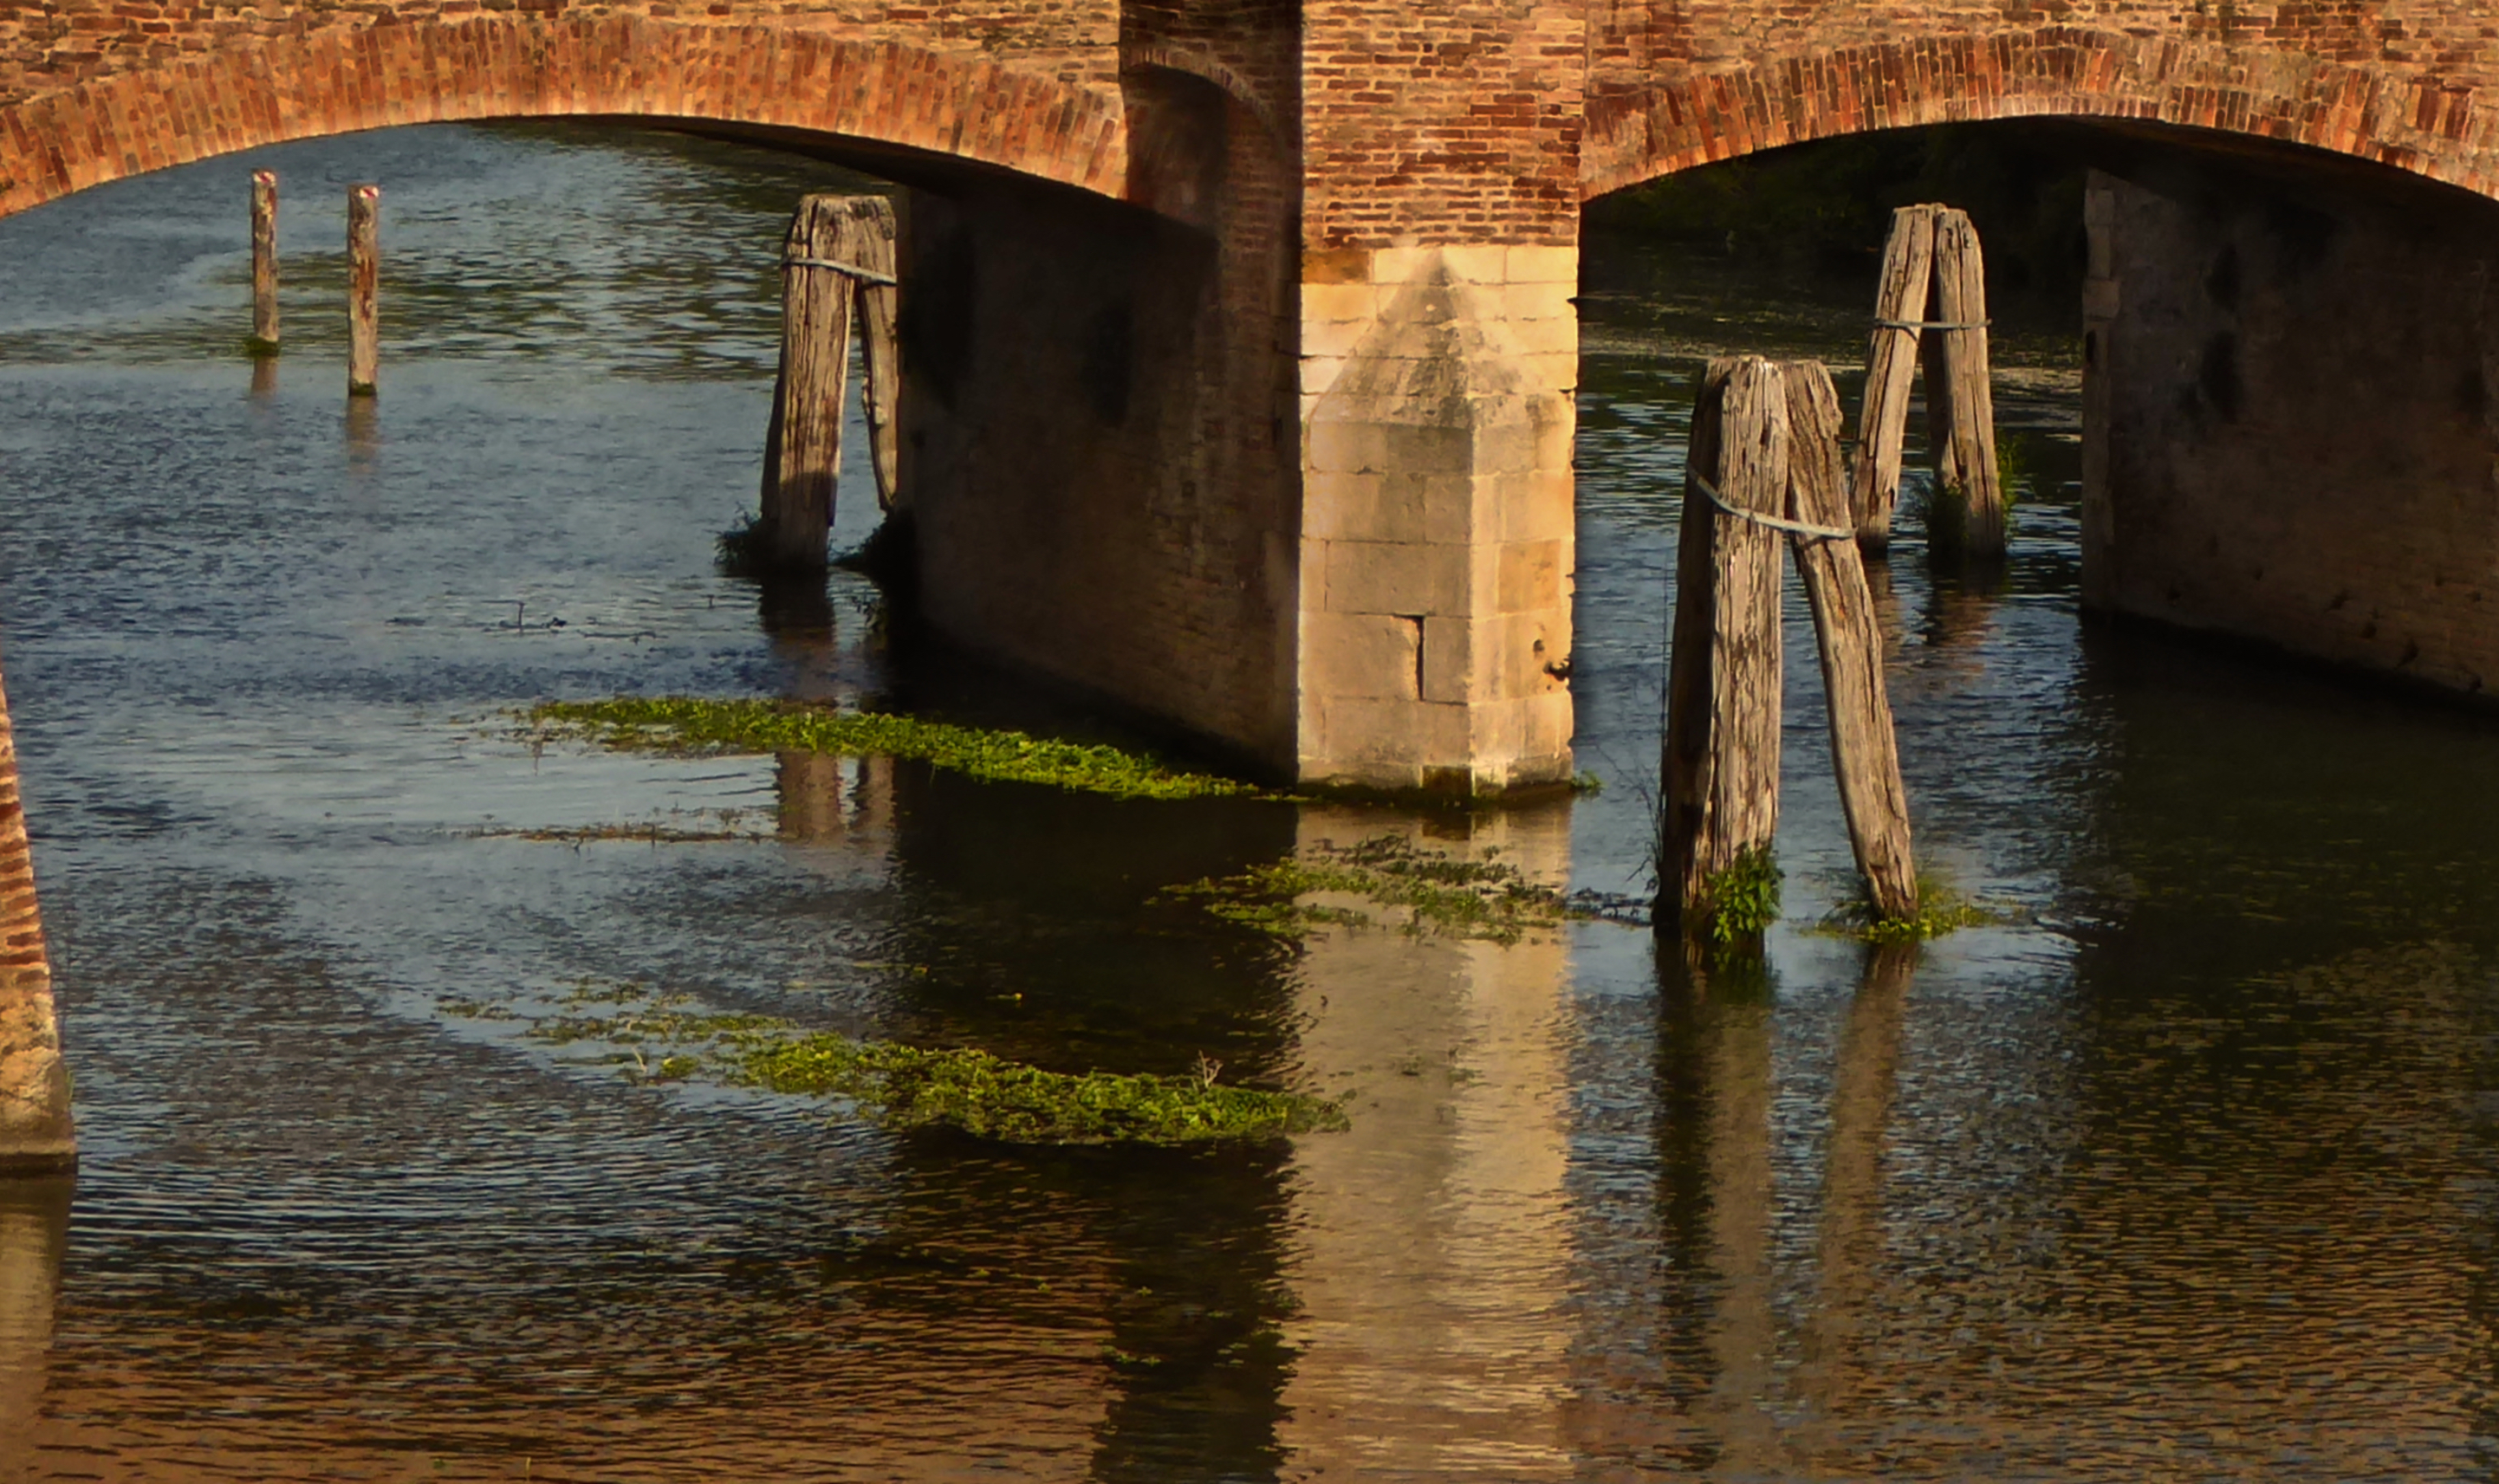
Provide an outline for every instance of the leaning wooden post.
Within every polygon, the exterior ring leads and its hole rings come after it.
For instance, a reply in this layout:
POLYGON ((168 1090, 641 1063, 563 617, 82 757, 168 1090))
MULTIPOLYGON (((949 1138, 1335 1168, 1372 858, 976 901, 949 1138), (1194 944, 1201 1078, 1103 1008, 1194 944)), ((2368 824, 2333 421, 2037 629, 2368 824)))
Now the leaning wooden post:
POLYGON ((1825 687, 1833 756, 1852 849, 1878 917, 1894 919, 1913 918, 1918 902, 1906 803, 1884 676, 1882 637, 1860 552, 1848 535, 1853 531, 1838 449, 1843 416, 1828 371, 1818 361, 1783 364, 1789 430, 1787 515, 1803 530, 1792 532, 1797 562, 1814 622, 1825 687))
MULTIPOLYGON (((767 441, 759 530, 760 554, 770 567, 819 571, 826 564, 826 542, 833 519, 852 325, 854 285, 893 286, 893 212, 883 197, 809 196, 802 199, 786 237, 784 260, 784 338, 767 441)), ((878 368, 871 342, 870 383, 878 368)))
POLYGON ((1936 489, 1930 515, 1930 542, 1945 551, 1978 557, 2000 555, 2004 548, 2004 513, 1996 462, 1990 379, 1984 267, 1979 239, 1965 212, 1946 208, 1936 215, 1933 252, 1933 320, 1925 357, 1931 444, 1936 465, 1936 489))
POLYGON ((1859 542, 1868 553, 1887 550, 1901 476, 1902 451, 1908 407, 1919 362, 1919 347, 1928 300, 1937 206, 1911 206, 1896 209, 1886 244, 1874 324, 1870 333, 1867 365, 1850 489, 1859 542))
POLYGON ((259 356, 276 355, 279 346, 279 322, 277 299, 278 274, 276 238, 277 177, 274 171, 261 170, 251 173, 251 235, 253 307, 252 351, 259 356))
POLYGON ((348 391, 350 396, 372 396, 377 394, 378 353, 377 285, 378 277, 378 186, 367 184, 350 187, 348 195, 349 306, 350 331, 348 391))
POLYGON ((1729 511, 1747 511, 1777 519, 1787 502, 1789 432, 1783 377, 1778 368, 1758 357, 1709 362, 1694 415, 1677 560, 1678 582, 1664 750, 1659 920, 1674 915, 1688 937, 1707 933, 1724 874, 1748 855, 1766 858, 1773 840, 1778 803, 1781 551, 1775 530, 1729 511))
POLYGON ((900 387, 896 218, 890 199, 882 197, 853 198, 859 229, 854 261, 860 272, 853 275, 862 346, 862 413, 870 440, 871 461, 881 509, 892 513, 902 500, 898 479, 898 407, 900 387))
POLYGON ((49 1172, 74 1166, 76 1151, 68 1075, 60 1050, 47 956, 5 696, 0 694, 0 1175, 49 1172))

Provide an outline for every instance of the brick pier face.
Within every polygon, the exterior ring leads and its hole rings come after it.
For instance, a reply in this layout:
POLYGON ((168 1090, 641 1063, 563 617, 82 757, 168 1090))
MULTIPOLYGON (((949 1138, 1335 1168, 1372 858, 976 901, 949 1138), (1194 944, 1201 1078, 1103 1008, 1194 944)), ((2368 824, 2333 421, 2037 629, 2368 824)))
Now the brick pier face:
MULTIPOLYGON (((283 140, 430 121, 567 115, 662 120, 839 152, 910 187, 902 262, 923 308, 906 334, 904 483, 923 529, 921 584, 930 619, 964 643, 1096 692, 1283 778, 1477 794, 1554 784, 1571 775, 1572 451, 1578 216, 1585 200, 1671 172, 1772 146, 1909 124, 2051 115, 2260 137, 2499 197, 2499 38, 2464 0, 2375 7, 2283 6, 2260 20, 2196 0, 2105 0, 2044 11, 1990 1, 1371 0, 774 0, 164 4, 151 0, 0 0, 0 216, 109 180, 283 140)), ((2095 375, 2091 600, 2220 627, 2473 690, 2499 662, 2499 621, 2396 586, 2349 632, 2313 552, 2250 550, 2237 588, 2202 569, 2168 580, 2158 532, 2262 533, 2255 516, 2158 500, 2248 428, 2299 422, 2302 390, 2272 309, 2312 292, 2282 271, 2238 308, 2192 302, 2184 255, 2218 253, 2258 217, 2188 219, 2165 184, 2113 178, 2095 192, 2095 322, 2113 358, 2095 375), (2174 456, 2142 452, 2182 403, 2147 391, 2182 337, 2237 335, 2239 422, 2211 415, 2174 456), (2135 305, 2178 306, 2166 322, 2135 319, 2135 305)), ((13 764, 0 757, 0 1159, 56 1160, 70 1128, 13 764)), ((2499 444, 2461 391, 2489 338, 2416 308, 2412 324, 2452 384, 2431 439, 2448 472, 2472 472, 2499 444)), ((2352 264, 2482 271, 2477 223, 2417 242, 2363 199, 2336 240, 2352 264)), ((2431 524, 2486 565, 2499 531, 2473 509, 2433 509, 2431 524)), ((2357 566, 2412 571, 2393 545, 2357 566)))

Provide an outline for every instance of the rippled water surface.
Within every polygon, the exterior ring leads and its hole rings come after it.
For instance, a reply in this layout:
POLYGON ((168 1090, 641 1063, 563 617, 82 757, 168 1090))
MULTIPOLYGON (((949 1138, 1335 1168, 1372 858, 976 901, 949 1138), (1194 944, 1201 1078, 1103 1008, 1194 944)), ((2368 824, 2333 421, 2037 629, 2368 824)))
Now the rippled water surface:
MULTIPOLYGON (((1596 921, 1512 946, 1339 929, 1290 952, 1175 911, 1154 892, 1329 840, 1399 833, 1601 891, 1643 890, 1682 438, 1699 357, 1735 348, 1857 359, 1862 287, 1592 248, 1582 394, 1577 745, 1603 794, 1478 818, 1256 803, 1122 804, 857 759, 627 759, 516 740, 503 712, 540 698, 645 691, 885 697, 1038 726, 1095 726, 1058 701, 888 642, 871 587, 837 573, 823 607, 773 603, 711 568, 711 538, 752 500, 777 329, 772 263, 793 198, 840 178, 808 163, 650 134, 432 128, 308 144, 120 183, 0 223, 0 621, 86 1156, 77 1181, 0 1185, 0 1473, 30 1478, 2413 1478, 2492 1474, 2498 1106, 2499 735, 2488 724, 2077 618, 2077 383, 2057 324, 2000 336, 1999 417, 2031 471, 2003 582, 1930 581, 1913 521, 1887 572, 1893 689, 1923 857, 2009 919, 1918 951, 1878 952, 1810 930, 1848 885, 1808 634, 1792 593, 1783 832, 1788 912, 1761 975, 1693 974, 1640 930, 1596 921), (1346 1095, 1351 1131, 1223 1152, 1035 1150, 875 1127, 763 1094, 640 1083, 584 1049, 527 1037, 498 1007, 631 983, 858 1034, 982 1048, 1064 1070, 1189 1071, 1346 1095), (340 192, 358 177, 385 185, 384 396, 344 404, 340 192), (259 380, 245 359, 244 177, 261 163, 284 175, 288 355, 259 380), (671 822, 743 837, 687 844, 532 841, 516 831, 671 822)), ((852 469, 839 540, 866 534, 874 500, 852 469)))

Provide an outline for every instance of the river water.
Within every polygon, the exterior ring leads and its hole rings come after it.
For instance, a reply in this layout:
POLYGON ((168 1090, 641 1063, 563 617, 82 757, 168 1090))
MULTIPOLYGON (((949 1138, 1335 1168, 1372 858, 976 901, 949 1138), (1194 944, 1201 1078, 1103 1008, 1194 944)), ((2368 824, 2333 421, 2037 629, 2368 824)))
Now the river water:
MULTIPOLYGON (((1293 952, 1175 916, 1155 890, 1276 859, 1299 844, 1398 833, 1601 892, 1643 890, 1682 440, 1698 358, 1721 350, 1859 358, 1865 287, 1689 257, 1591 249, 1582 399, 1577 744, 1602 794, 1482 817, 1254 803, 1125 804, 858 759, 644 760, 517 741, 503 713, 540 698, 637 692, 875 696, 1049 726, 1066 707, 890 644, 869 586, 836 573, 824 611, 774 609, 711 566, 711 538, 752 500, 777 330, 773 258, 792 199, 840 177, 808 163, 656 134, 441 127, 298 145, 106 187, 0 224, 0 625, 85 1152, 77 1181, 0 1186, 0 1478, 1356 1479, 2483 1477, 2493 1473, 2499 1075, 2499 731, 2486 723, 2166 637, 2085 629, 2076 610, 2077 388, 2069 326, 2000 334, 1999 416, 2031 471, 2001 584, 1931 581, 1913 538, 1888 564, 1892 682, 1922 856, 2006 919, 1900 954, 1811 931, 1849 883, 1807 631, 1791 587, 1783 921, 1760 977, 1696 981, 1643 930, 1595 920, 1513 946, 1337 929, 1293 952), (1345 1094, 1350 1131, 1219 1151, 1036 1150, 875 1128, 793 1099, 637 1081, 503 1017, 499 1006, 627 984, 864 1035, 984 1048, 1055 1068, 1186 1072, 1345 1094), (384 183, 384 395, 344 404, 340 192, 358 177, 384 183), (260 380, 243 355, 244 172, 283 174, 289 354, 260 380), (523 837, 624 823, 740 836, 673 844, 523 837)), ((865 535, 874 500, 852 468, 838 540, 865 535)))

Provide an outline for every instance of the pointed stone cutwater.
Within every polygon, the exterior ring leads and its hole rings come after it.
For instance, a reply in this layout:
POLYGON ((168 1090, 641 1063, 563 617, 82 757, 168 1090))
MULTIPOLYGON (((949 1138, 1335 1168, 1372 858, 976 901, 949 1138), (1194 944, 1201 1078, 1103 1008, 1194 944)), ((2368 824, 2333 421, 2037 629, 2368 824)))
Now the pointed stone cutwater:
POLYGON ((0 1175, 41 1174, 69 1169, 77 1160, 68 1072, 61 1055, 49 976, 5 695, 0 694, 0 1175))
POLYGON ((1305 329, 1306 481, 1302 559, 1302 776, 1305 782, 1477 796, 1565 783, 1571 778, 1570 589, 1574 561, 1571 470, 1575 334, 1575 254, 1557 248, 1548 260, 1499 247, 1454 247, 1315 255, 1326 280, 1305 288, 1306 302, 1348 311, 1305 329))

